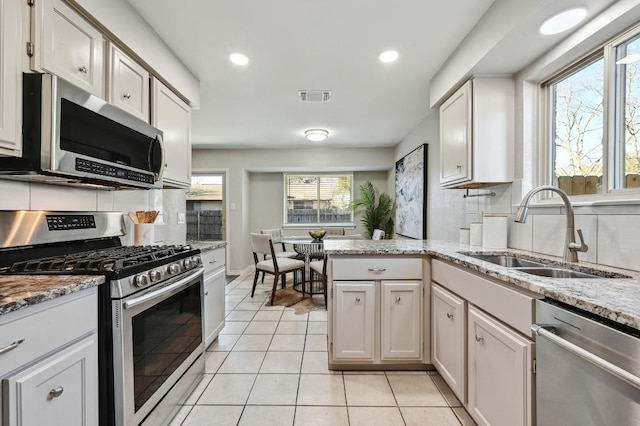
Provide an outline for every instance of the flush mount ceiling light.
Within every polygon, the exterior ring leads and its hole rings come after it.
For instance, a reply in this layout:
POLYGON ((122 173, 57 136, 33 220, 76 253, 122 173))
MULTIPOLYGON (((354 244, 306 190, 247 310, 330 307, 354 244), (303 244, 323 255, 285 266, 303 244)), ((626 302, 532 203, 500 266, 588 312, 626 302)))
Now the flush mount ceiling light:
POLYGON ((388 63, 396 61, 399 55, 397 51, 393 50, 388 50, 383 52, 379 55, 379 59, 381 62, 388 63))
POLYGON ((229 60, 234 64, 243 66, 248 64, 249 60, 248 56, 245 55, 241 53, 233 53, 229 56, 229 60))
POLYGON ((539 32, 544 35, 551 35, 560 33, 576 26, 586 17, 587 13, 586 9, 581 7, 564 10, 554 15, 545 20, 541 25, 539 29, 539 32))
POLYGON ((309 129, 304 132, 305 136, 306 139, 310 141, 318 142, 326 140, 328 137, 329 133, 327 130, 321 129, 309 129))

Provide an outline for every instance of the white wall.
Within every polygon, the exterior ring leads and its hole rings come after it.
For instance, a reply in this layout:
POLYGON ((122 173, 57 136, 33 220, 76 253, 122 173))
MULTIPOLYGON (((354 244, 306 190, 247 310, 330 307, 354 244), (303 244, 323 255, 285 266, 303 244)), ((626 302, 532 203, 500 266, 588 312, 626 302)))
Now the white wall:
POLYGON ((394 148, 387 148, 334 149, 314 148, 286 149, 247 149, 193 150, 192 155, 193 172, 202 173, 226 169, 228 177, 227 183, 229 196, 227 201, 227 206, 235 205, 235 210, 230 209, 226 218, 229 240, 227 264, 230 273, 238 273, 252 264, 248 233, 258 230, 282 226, 283 192, 281 172, 356 172, 356 181, 361 172, 384 172, 383 183, 387 180, 386 174, 393 168, 394 148), (277 191, 278 197, 267 191, 277 191))

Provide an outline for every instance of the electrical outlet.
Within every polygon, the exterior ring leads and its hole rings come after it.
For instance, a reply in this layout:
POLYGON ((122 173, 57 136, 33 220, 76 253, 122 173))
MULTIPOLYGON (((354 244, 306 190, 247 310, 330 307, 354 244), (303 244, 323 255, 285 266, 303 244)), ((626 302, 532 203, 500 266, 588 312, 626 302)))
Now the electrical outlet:
POLYGON ((186 214, 182 212, 183 213, 178 213, 178 224, 185 224, 186 222, 186 214))

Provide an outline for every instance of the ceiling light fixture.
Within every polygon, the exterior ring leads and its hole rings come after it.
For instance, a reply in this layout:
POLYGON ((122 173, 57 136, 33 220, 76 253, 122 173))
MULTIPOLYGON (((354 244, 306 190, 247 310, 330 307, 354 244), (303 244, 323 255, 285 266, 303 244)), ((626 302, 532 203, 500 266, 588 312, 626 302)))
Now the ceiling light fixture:
POLYGON ((383 52, 379 55, 379 59, 381 62, 388 63, 396 61, 399 55, 397 51, 393 50, 388 50, 383 52))
POLYGON ((330 133, 326 130, 322 129, 309 129, 304 132, 305 136, 306 139, 310 141, 317 142, 323 141, 327 139, 329 134, 330 133))
POLYGON ((544 35, 551 35, 560 33, 574 27, 584 20, 587 14, 587 9, 580 7, 576 8, 573 8, 562 11, 548 18, 540 25, 539 32, 544 35))
POLYGON ((229 57, 230 61, 235 64, 243 66, 249 64, 249 57, 241 53, 232 53, 229 57))

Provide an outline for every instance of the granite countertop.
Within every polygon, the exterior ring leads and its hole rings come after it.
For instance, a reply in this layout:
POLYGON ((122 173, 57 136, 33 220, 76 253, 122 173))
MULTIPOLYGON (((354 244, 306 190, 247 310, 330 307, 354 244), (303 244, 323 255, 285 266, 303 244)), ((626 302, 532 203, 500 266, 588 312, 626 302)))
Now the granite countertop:
POLYGON ((187 241, 186 243, 195 248, 199 249, 204 252, 216 249, 220 247, 223 247, 227 245, 227 241, 187 241))
POLYGON ((0 276, 0 315, 6 314, 46 301, 69 294, 100 285, 105 282, 105 277, 100 275, 14 275, 10 276, 0 276))
POLYGON ((324 242, 324 251, 330 255, 427 255, 449 261, 494 278, 534 292, 634 328, 640 330, 640 273, 583 262, 578 264, 566 264, 559 258, 515 249, 495 250, 485 250, 458 243, 430 240, 328 240, 324 242), (575 270, 602 275, 602 278, 577 278, 565 279, 541 277, 476 259, 465 255, 460 252, 489 253, 494 254, 509 253, 575 270), (630 278, 607 278, 614 274, 626 275, 630 278))

